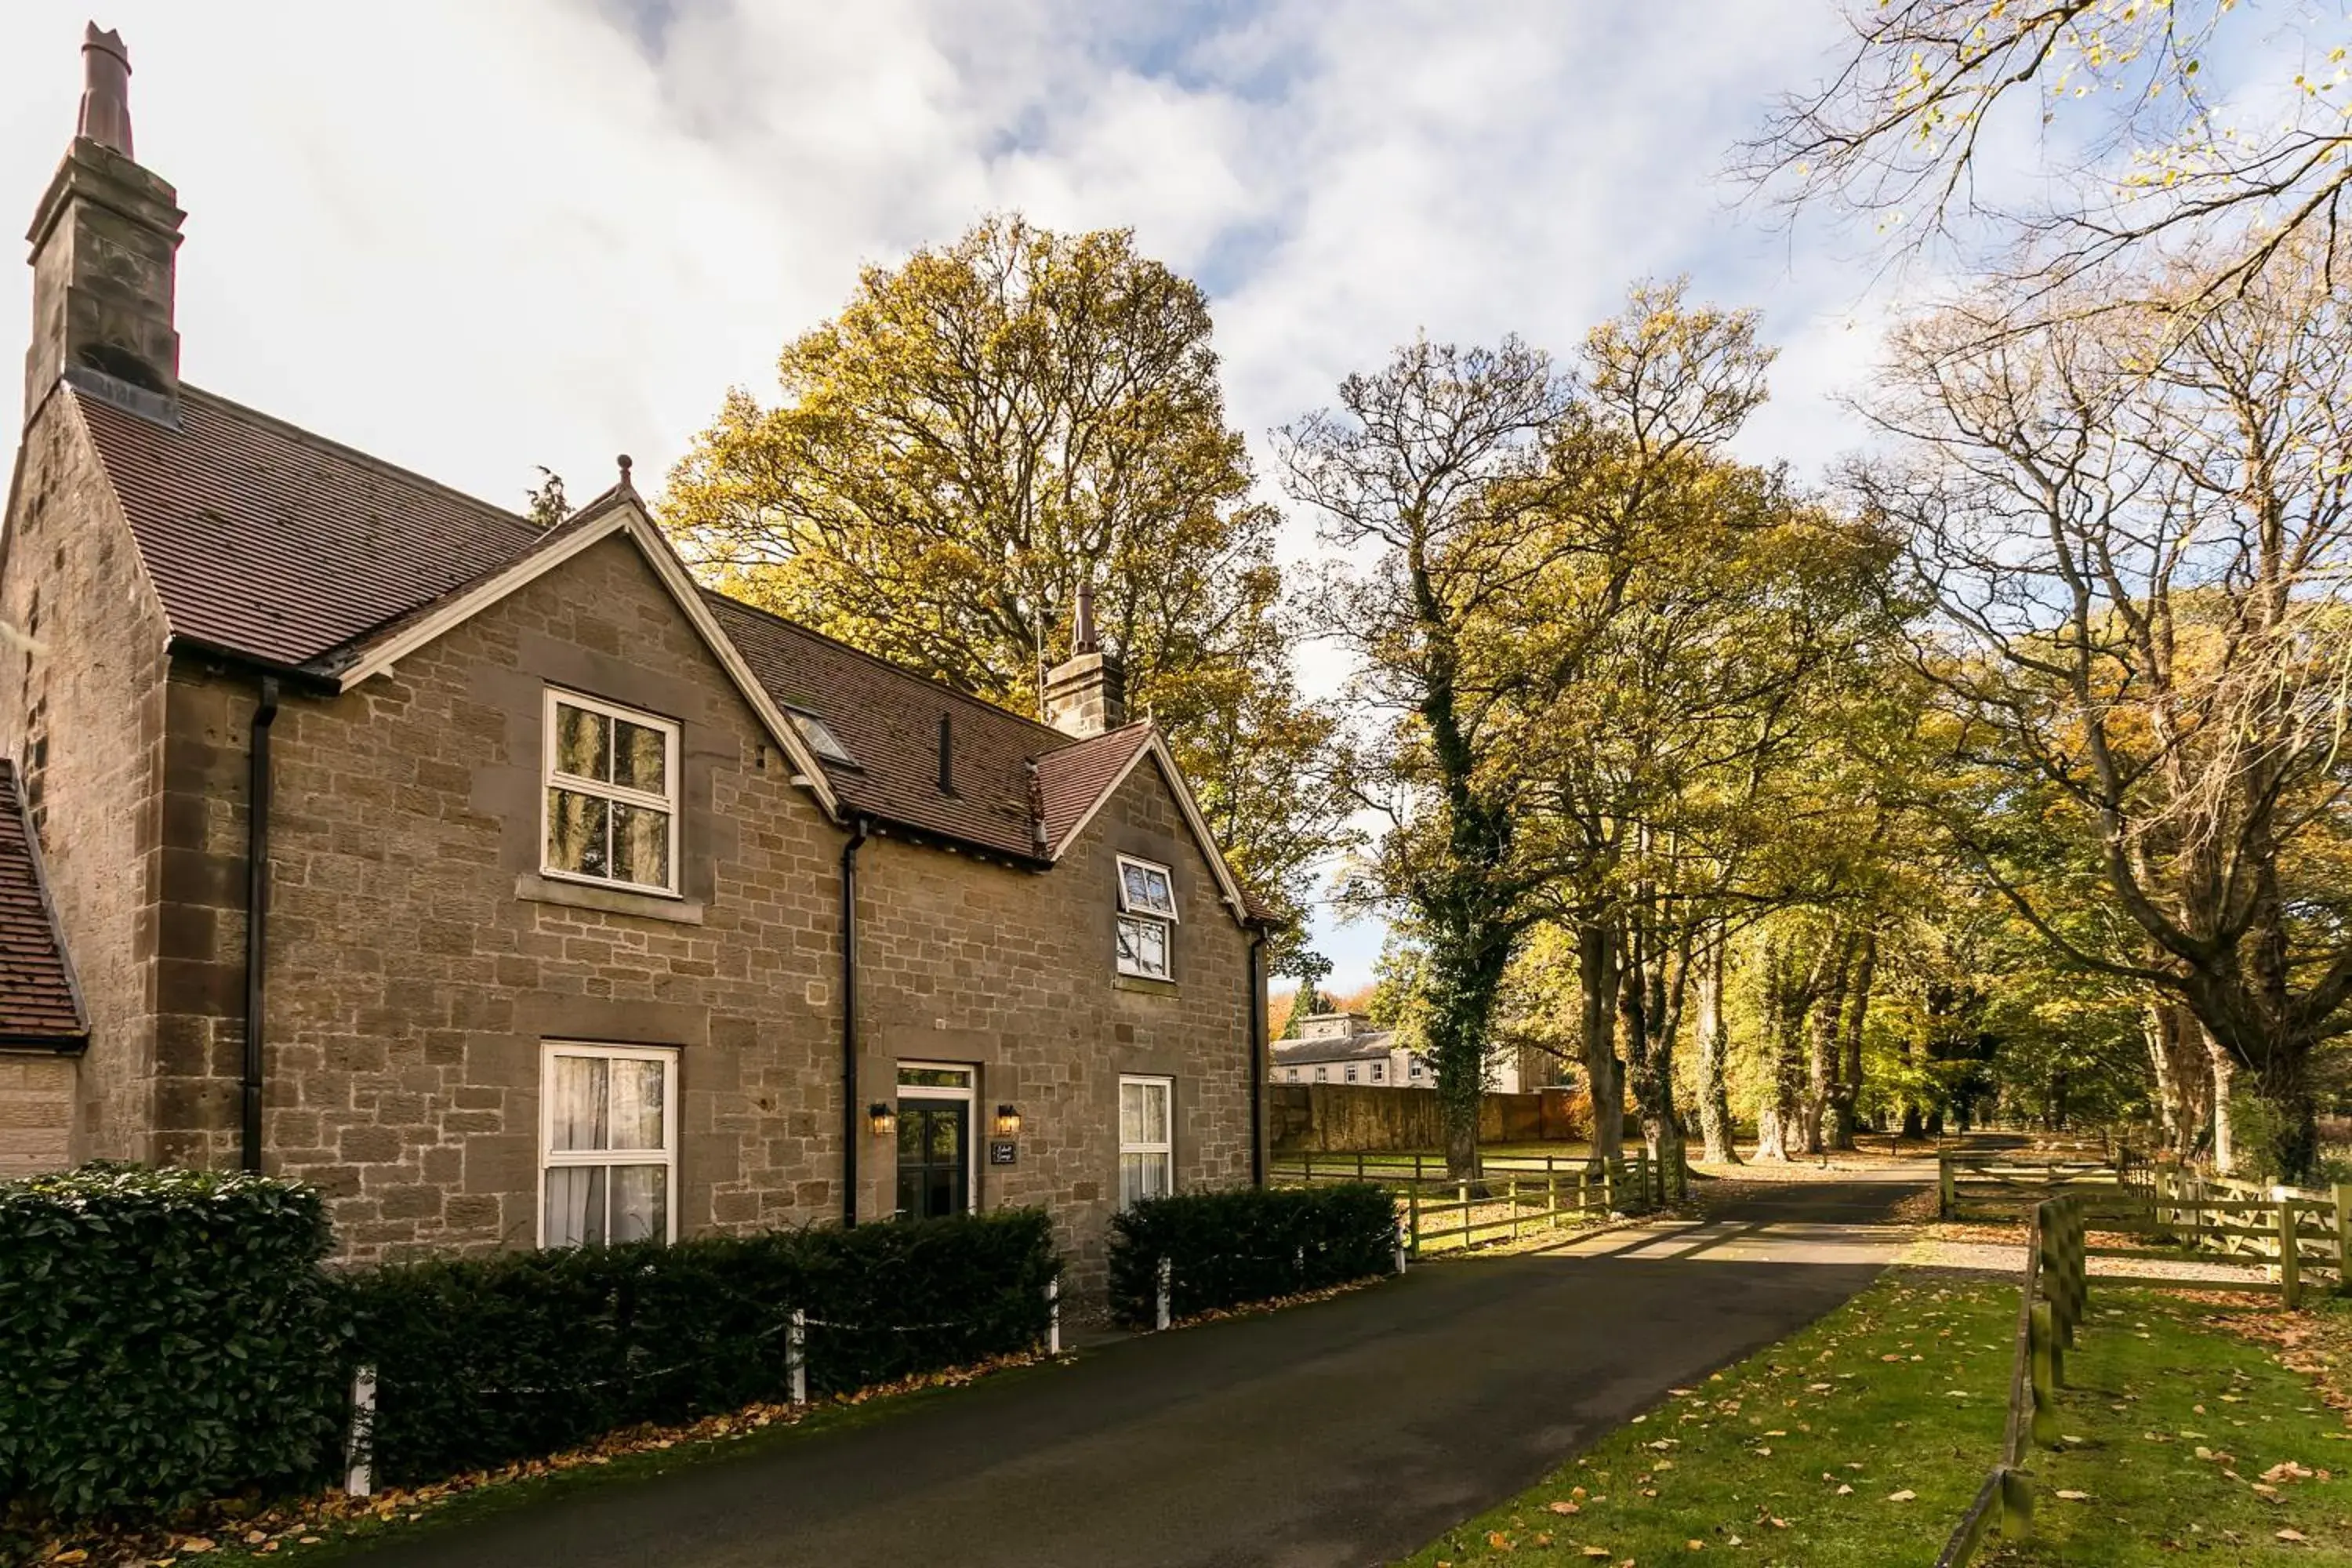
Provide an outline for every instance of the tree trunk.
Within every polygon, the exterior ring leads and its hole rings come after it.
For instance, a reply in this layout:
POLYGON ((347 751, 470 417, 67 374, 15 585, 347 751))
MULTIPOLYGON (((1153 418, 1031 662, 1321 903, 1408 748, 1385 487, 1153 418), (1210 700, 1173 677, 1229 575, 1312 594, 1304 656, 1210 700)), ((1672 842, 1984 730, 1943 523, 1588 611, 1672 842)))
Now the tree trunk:
POLYGON ((1690 964, 1687 934, 1679 939, 1677 952, 1664 952, 1654 924, 1641 924, 1655 906, 1637 901, 1620 949, 1625 955, 1619 1005, 1632 1089, 1644 1140, 1658 1171, 1661 1191, 1671 1199, 1686 1195, 1686 1139, 1675 1096, 1675 1052, 1690 964))
POLYGON ((1620 963, 1615 929, 1604 921, 1579 926, 1578 941, 1583 1016, 1583 1049, 1593 1119, 1590 1169, 1596 1173, 1606 1163, 1622 1157, 1624 1087, 1622 1066, 1616 1053, 1617 995, 1620 963))
POLYGON ((1874 930, 1864 936, 1842 1028, 1842 1063, 1830 1097, 1831 1124, 1828 1142, 1833 1150, 1853 1151, 1858 1124, 1858 1100, 1863 1079, 1863 1050, 1864 1028, 1872 994, 1877 954, 1877 937, 1874 930))
POLYGON ((1757 1159, 1787 1163, 1794 1157, 1802 1139, 1801 1105, 1805 1079, 1805 1023, 1811 1009, 1805 984, 1797 973, 1795 960, 1780 943, 1767 947, 1765 957, 1766 1013, 1772 1076, 1767 1100, 1759 1113, 1757 1159))
POLYGON ((1727 1092, 1728 1029, 1723 997, 1728 941, 1719 935, 1710 942, 1700 963, 1698 980, 1698 1109, 1705 1162, 1718 1164, 1740 1163, 1733 1141, 1733 1127, 1727 1092))
POLYGON ((1809 1080, 1803 1106, 1803 1152, 1811 1155, 1824 1152, 1823 1121, 1838 1084, 1837 1025, 1843 1005, 1853 945, 1843 935, 1833 932, 1829 940, 1835 944, 1835 965, 1818 1005, 1811 1010, 1805 1030, 1809 1080))
POLYGON ((2231 1101, 2237 1065, 2226 1048, 2210 1034, 2200 1029, 2208 1053, 2213 1103, 2211 1116, 2211 1163, 2216 1173, 2228 1175, 2237 1167, 2233 1120, 2231 1101))

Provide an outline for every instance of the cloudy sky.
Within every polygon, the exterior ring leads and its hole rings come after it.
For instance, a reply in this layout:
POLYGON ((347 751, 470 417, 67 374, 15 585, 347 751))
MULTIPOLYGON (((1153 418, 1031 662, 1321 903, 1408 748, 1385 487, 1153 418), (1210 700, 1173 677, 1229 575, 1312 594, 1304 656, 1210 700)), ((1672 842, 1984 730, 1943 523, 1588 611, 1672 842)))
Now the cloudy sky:
MULTIPOLYGON (((420 0, 378 6, 115 0, 97 19, 126 37, 139 158, 176 185, 188 214, 179 278, 184 372, 191 381, 509 505, 546 462, 585 494, 609 480, 612 453, 632 452, 642 476, 665 473, 734 383, 767 389, 777 347, 838 308, 860 266, 951 237, 983 212, 1014 207, 1054 227, 1133 226, 1142 247, 1210 289, 1234 419, 1257 440, 1417 331, 1465 341, 1512 331, 1564 351, 1641 276, 1689 272, 1704 298, 1759 307, 1782 353, 1773 401, 1743 446, 1813 471, 1856 438, 1833 399, 1869 363, 1885 300, 1855 243, 1829 230, 1777 231, 1720 178, 1727 151, 1779 91, 1813 80, 1836 35, 1831 1, 1601 0, 420 0)), ((0 8, 0 184, 27 217, 73 127, 87 0, 11 0, 0 8)), ((1323 933, 1344 985, 1368 973, 1379 934, 1362 927, 1323 933)), ((18 363, 29 304, 23 273, 13 310, 0 304, 0 363, 18 363)))

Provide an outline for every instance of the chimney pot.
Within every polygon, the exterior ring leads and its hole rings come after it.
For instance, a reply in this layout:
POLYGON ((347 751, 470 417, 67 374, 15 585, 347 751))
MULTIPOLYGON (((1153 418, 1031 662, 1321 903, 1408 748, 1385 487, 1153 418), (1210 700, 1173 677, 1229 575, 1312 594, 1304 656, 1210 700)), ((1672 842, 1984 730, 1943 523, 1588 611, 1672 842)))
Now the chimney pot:
POLYGON ((1123 661, 1101 648, 1095 623, 1091 579, 1082 579, 1076 594, 1072 629, 1072 657, 1045 674, 1045 694, 1047 722, 1062 731, 1086 739, 1122 726, 1128 721, 1123 661))
POLYGON ((25 418, 29 422, 61 378, 152 420, 176 422, 180 342, 174 327, 176 250, 184 216, 171 185, 131 160, 128 53, 119 35, 89 25, 82 47, 85 83, 76 133, 36 212, 30 230, 34 318, 26 353, 25 418))

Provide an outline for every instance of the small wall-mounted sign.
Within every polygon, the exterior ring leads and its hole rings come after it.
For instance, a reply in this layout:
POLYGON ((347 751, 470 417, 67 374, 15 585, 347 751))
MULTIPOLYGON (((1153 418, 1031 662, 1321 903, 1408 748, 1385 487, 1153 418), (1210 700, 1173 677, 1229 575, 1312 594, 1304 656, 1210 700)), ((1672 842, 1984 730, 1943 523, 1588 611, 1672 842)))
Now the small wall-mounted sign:
POLYGON ((989 1162, 991 1165, 1012 1165, 1016 1163, 1018 1143, 1013 1140, 993 1140, 989 1142, 989 1162))

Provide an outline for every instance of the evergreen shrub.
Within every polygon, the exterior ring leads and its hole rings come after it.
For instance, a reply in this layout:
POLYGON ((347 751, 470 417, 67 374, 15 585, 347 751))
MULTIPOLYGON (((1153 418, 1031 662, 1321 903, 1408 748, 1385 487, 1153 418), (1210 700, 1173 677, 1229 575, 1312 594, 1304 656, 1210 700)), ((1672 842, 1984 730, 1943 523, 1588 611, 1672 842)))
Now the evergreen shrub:
POLYGON ((1112 1219, 1109 1263, 1110 1292, 1114 1317, 1131 1327, 1154 1321, 1160 1258, 1171 1262, 1171 1313, 1177 1317, 1328 1287, 1387 1272, 1393 1267, 1395 1202, 1387 1190, 1370 1184, 1345 1183, 1327 1186, 1231 1190, 1179 1194, 1140 1202, 1112 1219))
POLYGON ((338 1348, 341 1331, 335 1290, 321 1267, 331 1237, 319 1194, 300 1184, 243 1174, 95 1164, 67 1173, 0 1183, 0 1500, 68 1519, 133 1509, 168 1510, 194 1500, 315 1478, 340 1426, 338 1348))
POLYGON ((824 1228, 394 1264, 352 1276, 347 1286, 355 1363, 373 1366, 378 1383, 373 1448, 379 1479, 401 1485, 554 1453, 639 1422, 672 1423, 788 1396, 787 1324, 793 1309, 806 1314, 806 1376, 814 1398, 1026 1351, 1045 1335, 1046 1286, 1060 1268, 1045 1213, 1023 1209, 971 1216, 824 1228))

